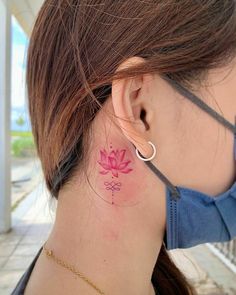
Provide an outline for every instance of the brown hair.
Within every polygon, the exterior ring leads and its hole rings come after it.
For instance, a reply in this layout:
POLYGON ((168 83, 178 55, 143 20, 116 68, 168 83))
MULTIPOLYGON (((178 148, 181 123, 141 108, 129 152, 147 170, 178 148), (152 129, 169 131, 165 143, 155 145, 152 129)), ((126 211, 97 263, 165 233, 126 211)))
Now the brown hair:
MULTIPOLYGON (((164 76, 168 76, 190 89, 195 84, 204 80, 208 70, 229 64, 236 53, 236 23, 235 0, 209 0, 199 1, 183 0, 179 1, 171 0, 131 0, 127 1, 101 0, 46 0, 41 8, 35 23, 30 40, 27 63, 27 84, 32 130, 47 186, 52 196, 58 198, 59 189, 69 182, 76 171, 86 169, 85 151, 89 145, 89 138, 90 124, 98 111, 111 93, 111 82, 116 79, 149 73, 157 73, 164 76), (147 61, 141 65, 120 71, 115 73, 116 68, 125 60, 133 56, 141 56, 147 61)), ((158 286, 159 294, 195 294, 187 280, 171 260, 163 244, 152 277, 154 285, 158 286)))

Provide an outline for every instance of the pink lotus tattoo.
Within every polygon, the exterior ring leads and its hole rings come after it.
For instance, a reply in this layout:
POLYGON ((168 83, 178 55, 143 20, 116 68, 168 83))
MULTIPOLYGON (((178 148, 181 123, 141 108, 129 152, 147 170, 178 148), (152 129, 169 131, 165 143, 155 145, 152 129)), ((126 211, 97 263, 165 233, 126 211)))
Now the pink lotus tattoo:
POLYGON ((102 166, 103 170, 99 173, 105 175, 111 172, 114 177, 118 177, 118 173, 122 173, 126 174, 132 171, 133 169, 127 166, 132 162, 129 160, 125 160, 125 155, 126 151, 125 149, 119 150, 112 150, 111 152, 107 152, 104 148, 103 150, 100 150, 100 161, 97 162, 102 166))

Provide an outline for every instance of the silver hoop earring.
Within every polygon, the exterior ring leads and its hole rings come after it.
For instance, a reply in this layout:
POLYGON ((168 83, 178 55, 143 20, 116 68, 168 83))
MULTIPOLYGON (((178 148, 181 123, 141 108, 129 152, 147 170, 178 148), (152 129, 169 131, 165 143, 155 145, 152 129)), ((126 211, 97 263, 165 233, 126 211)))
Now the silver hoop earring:
POLYGON ((150 141, 147 142, 152 146, 153 150, 153 155, 151 157, 147 158, 142 157, 142 156, 139 152, 137 148, 136 149, 136 154, 138 158, 144 161, 149 161, 153 159, 155 157, 156 153, 156 148, 154 144, 150 141))

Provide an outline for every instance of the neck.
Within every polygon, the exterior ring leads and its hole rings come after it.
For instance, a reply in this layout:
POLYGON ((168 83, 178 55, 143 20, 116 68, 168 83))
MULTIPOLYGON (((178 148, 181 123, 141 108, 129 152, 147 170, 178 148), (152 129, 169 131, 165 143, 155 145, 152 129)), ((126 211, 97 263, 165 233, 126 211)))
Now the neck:
MULTIPOLYGON (((162 235, 157 229, 154 237, 153 233, 154 229, 152 224, 147 222, 149 214, 153 214, 146 205, 149 197, 143 191, 143 197, 146 202, 140 202, 132 206, 125 207, 108 204, 91 192, 88 194, 84 192, 74 191, 59 194, 55 224, 47 242, 47 247, 52 249, 55 255, 76 267, 76 269, 82 273, 99 287, 106 294, 118 295, 122 294, 139 295, 155 295, 151 280, 153 271, 162 242, 162 235)), ((86 295, 95 294, 93 289, 87 284, 86 295)))
MULTIPOLYGON (((76 269, 82 273, 99 287, 106 294, 155 295, 151 282, 151 278, 153 270, 161 246, 162 240, 155 240, 143 234, 142 221, 134 223, 132 223, 132 209, 118 208, 114 206, 111 210, 110 205, 96 204, 95 206, 84 201, 83 211, 81 205, 76 207, 76 199, 78 199, 79 193, 77 197, 69 195, 61 195, 58 203, 56 220, 52 231, 47 242, 47 247, 52 249, 55 255, 76 267, 76 269), (122 216, 122 222, 119 221, 122 216)), ((93 289, 88 284, 86 294, 95 294, 93 289)), ((88 201, 89 197, 83 194, 83 198, 88 201)), ((143 208, 135 208, 139 211, 143 208)))
MULTIPOLYGON (((70 187, 64 188, 59 192, 55 223, 46 245, 53 250, 55 255, 70 264, 74 265, 76 269, 84 275, 106 294, 118 295, 122 294, 137 295, 155 295, 154 289, 151 280, 153 271, 163 240, 165 220, 165 188, 162 182, 134 155, 132 146, 127 146, 124 142, 113 140, 113 148, 126 149, 126 160, 130 160, 130 169, 132 166, 132 174, 119 173, 118 178, 110 174, 103 175, 98 164, 101 146, 94 146, 90 155, 89 169, 87 174, 88 178, 77 176, 75 181, 70 183, 70 187), (105 181, 118 180, 122 185, 120 191, 115 191, 113 196, 110 191, 104 188, 105 181)), ((81 281, 81 288, 84 287, 84 293, 79 289, 78 293, 91 295, 97 293, 92 287, 81 281)), ((108 150, 110 146, 101 145, 108 150)), ((66 278, 70 280, 68 273, 66 278)))

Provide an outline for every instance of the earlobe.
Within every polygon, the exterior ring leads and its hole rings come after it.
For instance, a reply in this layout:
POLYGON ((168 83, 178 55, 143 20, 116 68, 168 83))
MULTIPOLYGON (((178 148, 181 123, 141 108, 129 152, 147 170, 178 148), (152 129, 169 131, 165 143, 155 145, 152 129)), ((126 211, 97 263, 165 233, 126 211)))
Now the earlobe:
MULTIPOLYGON (((148 157, 152 152, 152 150, 148 142, 150 140, 148 131, 150 128, 150 123, 147 118, 151 118, 152 116, 146 113, 152 112, 149 100, 151 99, 146 95, 151 91, 147 91, 147 87, 151 87, 151 86, 144 83, 148 80, 147 74, 145 77, 143 75, 130 78, 119 79, 112 82, 112 102, 116 119, 119 126, 121 130, 125 136, 143 155, 148 157)), ((125 67, 123 64, 121 68, 125 67)), ((137 60, 136 56, 134 60, 137 60)))

